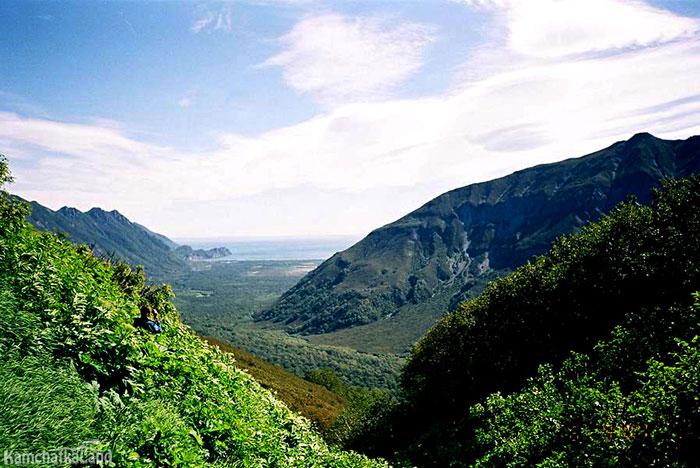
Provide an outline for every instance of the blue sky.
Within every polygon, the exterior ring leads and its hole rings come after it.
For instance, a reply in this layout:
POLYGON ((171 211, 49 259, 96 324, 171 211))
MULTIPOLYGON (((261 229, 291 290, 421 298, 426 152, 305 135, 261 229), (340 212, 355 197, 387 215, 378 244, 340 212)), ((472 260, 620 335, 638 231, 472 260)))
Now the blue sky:
POLYGON ((406 213, 445 190, 502 175, 535 164, 581 155, 645 130, 666 138, 684 138, 700 131, 700 1, 645 2, 633 0, 490 0, 363 1, 271 0, 225 2, 171 1, 2 1, 0 5, 0 152, 7 155, 17 180, 14 192, 54 208, 65 205, 117 209, 133 219, 173 237, 291 236, 365 233, 406 213))

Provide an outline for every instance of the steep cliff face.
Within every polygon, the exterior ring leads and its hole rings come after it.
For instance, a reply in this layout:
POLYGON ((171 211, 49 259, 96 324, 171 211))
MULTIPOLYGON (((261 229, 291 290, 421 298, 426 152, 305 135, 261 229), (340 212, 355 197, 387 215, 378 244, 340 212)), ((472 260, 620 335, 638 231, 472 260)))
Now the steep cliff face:
POLYGON ((419 304, 427 310, 435 297, 449 295, 453 305, 480 291, 488 280, 522 264, 534 255, 545 253, 559 235, 575 232, 632 194, 642 202, 649 202, 649 190, 665 177, 684 177, 700 169, 700 136, 683 141, 665 141, 648 134, 638 134, 628 140, 587 156, 526 169, 496 180, 467 186, 445 193, 397 221, 376 230, 347 250, 336 254, 310 273, 284 295, 273 308, 259 315, 257 319, 285 322, 295 332, 322 333, 372 322, 401 312, 405 306, 419 304))

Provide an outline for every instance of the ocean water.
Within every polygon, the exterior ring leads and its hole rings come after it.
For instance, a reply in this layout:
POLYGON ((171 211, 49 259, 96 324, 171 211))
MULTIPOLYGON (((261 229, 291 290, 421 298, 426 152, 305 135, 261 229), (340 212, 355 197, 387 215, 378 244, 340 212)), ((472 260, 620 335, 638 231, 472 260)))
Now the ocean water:
POLYGON ((208 249, 216 247, 226 247, 232 252, 231 256, 225 257, 219 260, 325 260, 335 253, 346 249, 361 239, 357 236, 339 236, 335 237, 309 238, 245 239, 228 239, 224 238, 212 239, 173 239, 179 244, 185 244, 197 249, 208 249))

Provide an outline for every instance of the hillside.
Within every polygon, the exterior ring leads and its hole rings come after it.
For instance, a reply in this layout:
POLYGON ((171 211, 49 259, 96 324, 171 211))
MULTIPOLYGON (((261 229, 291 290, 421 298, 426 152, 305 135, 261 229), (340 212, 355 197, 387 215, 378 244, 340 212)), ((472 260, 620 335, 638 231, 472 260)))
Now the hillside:
POLYGON ((544 253, 559 235, 577 232, 631 194, 643 202, 649 202, 649 189, 665 177, 682 177, 697 172, 700 166, 700 136, 683 141, 665 141, 648 134, 639 135, 587 156, 526 169, 496 180, 471 185, 445 193, 397 221, 376 230, 350 248, 331 257, 283 295, 274 307, 257 316, 258 320, 270 320, 287 324, 291 332, 310 334, 336 332, 326 341, 349 345, 366 350, 379 347, 383 337, 396 341, 394 351, 411 345, 444 311, 479 293, 487 282, 516 268, 533 256, 544 253), (354 332, 345 328, 375 323, 354 332))
POLYGON ((72 242, 89 245, 102 255, 106 256, 113 255, 133 266, 144 265, 147 273, 157 277, 179 273, 185 271, 189 268, 184 258, 173 253, 170 242, 166 237, 152 232, 140 225, 132 222, 116 210, 106 211, 99 208, 93 208, 86 212, 70 207, 64 207, 56 211, 47 208, 36 202, 31 202, 31 214, 27 217, 27 221, 39 229, 67 235, 72 242))
POLYGON ((65 235, 74 243, 86 244, 102 256, 113 256, 128 263, 132 266, 143 265, 149 275, 160 279, 187 271, 189 266, 186 260, 200 260, 217 258, 231 254, 226 248, 218 248, 207 250, 195 250, 188 246, 180 246, 165 236, 154 232, 142 225, 132 222, 116 210, 106 211, 99 208, 93 208, 86 212, 70 207, 64 207, 54 211, 32 200, 30 204, 32 209, 27 221, 39 229, 65 235))
MULTIPOLYGON (((47 232, 40 232, 24 222, 27 206, 9 198, 4 192, 0 196, 0 395, 3 409, 0 419, 0 445, 12 454, 34 453, 56 447, 77 447, 89 439, 92 452, 110 458, 115 467, 179 466, 193 467, 275 466, 284 467, 357 467, 386 466, 362 456, 329 448, 302 417, 294 414, 244 372, 237 369, 231 356, 207 345, 180 321, 176 310, 169 301, 170 287, 147 285, 144 275, 123 264, 100 261, 86 247, 76 246, 47 232), (155 335, 132 325, 141 305, 148 304, 160 311, 164 331, 155 335)), ((8 180, 6 165, 0 160, 0 186, 8 180)))
POLYGON ((407 401, 394 416, 368 431, 367 439, 354 445, 375 453, 402 453, 418 466, 691 466, 700 429, 700 401, 697 396, 700 362, 697 336, 700 332, 700 310, 692 294, 700 289, 700 176, 664 183, 649 206, 625 202, 599 221, 584 228, 580 234, 562 237, 547 253, 488 286, 482 294, 441 319, 416 345, 400 378, 407 401))
POLYGON ((323 430, 330 426, 348 405, 348 399, 321 386, 303 379, 281 368, 256 357, 249 353, 220 340, 210 337, 203 337, 207 342, 232 355, 235 359, 235 366, 247 372, 263 387, 271 391, 293 411, 302 415, 318 425, 319 429, 323 430))

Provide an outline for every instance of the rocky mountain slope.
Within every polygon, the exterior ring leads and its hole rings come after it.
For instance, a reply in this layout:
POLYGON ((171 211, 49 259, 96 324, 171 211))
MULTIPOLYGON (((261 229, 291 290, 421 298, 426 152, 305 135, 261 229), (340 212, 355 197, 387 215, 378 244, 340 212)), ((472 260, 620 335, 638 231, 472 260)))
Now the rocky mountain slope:
MULTIPOLYGON (((471 185, 445 193, 397 221, 376 230, 350 248, 331 257, 284 294, 274 307, 259 315, 257 319, 286 323, 293 332, 319 334, 398 317, 405 311, 418 309, 422 315, 438 315, 444 313, 444 306, 452 307, 481 291, 488 281, 521 265, 533 256, 546 252, 554 240, 562 234, 576 232, 632 194, 643 202, 649 202, 649 189, 665 177, 682 177, 697 172, 700 167, 700 136, 681 141, 661 140, 645 132, 587 156, 529 168, 495 180, 471 185)), ((434 317, 427 323, 420 323, 425 328, 413 334, 419 336, 427 329, 434 317)))

